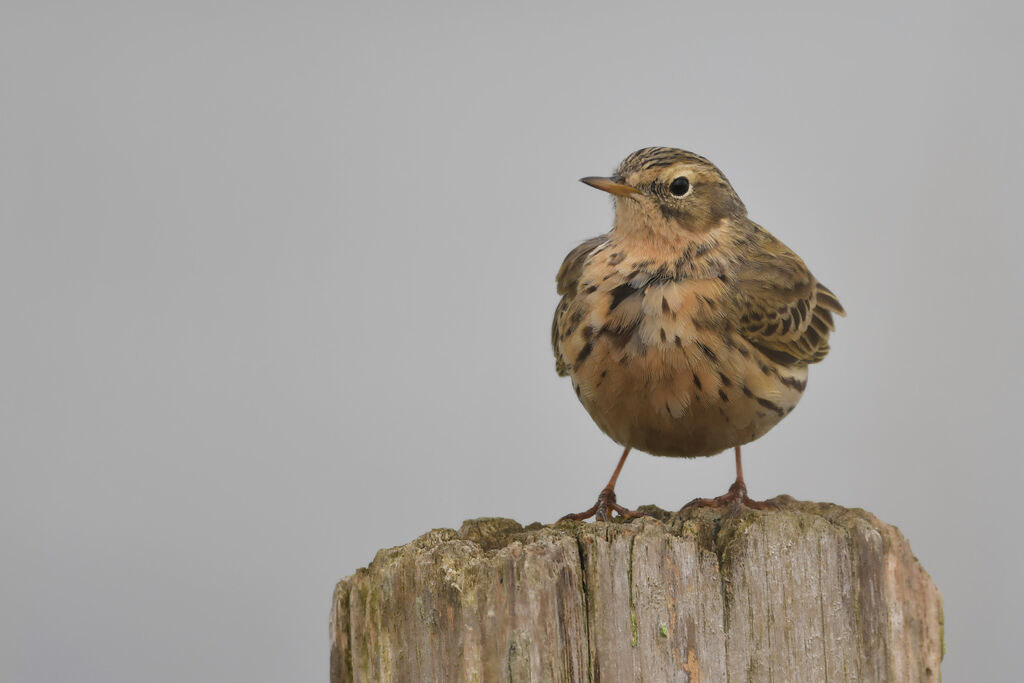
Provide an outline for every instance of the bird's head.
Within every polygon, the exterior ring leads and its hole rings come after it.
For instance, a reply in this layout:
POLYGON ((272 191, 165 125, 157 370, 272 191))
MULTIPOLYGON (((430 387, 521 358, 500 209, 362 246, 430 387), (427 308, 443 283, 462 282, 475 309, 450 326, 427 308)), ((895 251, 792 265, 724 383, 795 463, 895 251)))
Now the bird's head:
POLYGON ((705 158, 683 150, 664 147, 648 147, 627 156, 611 177, 584 177, 581 182, 612 194, 616 201, 615 230, 624 233, 638 231, 654 232, 669 238, 673 231, 683 231, 693 234, 705 233, 727 219, 745 216, 746 208, 721 171, 705 158))

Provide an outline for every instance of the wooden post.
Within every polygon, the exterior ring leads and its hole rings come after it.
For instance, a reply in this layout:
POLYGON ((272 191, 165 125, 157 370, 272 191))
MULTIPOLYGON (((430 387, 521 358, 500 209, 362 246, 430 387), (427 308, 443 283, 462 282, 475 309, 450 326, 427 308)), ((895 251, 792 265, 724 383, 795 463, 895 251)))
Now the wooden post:
POLYGON ((524 528, 510 519, 467 520, 460 530, 436 529, 404 546, 380 551, 370 565, 337 584, 331 616, 331 681, 681 681, 711 683, 722 681, 939 681, 942 653, 942 597, 898 531, 865 511, 797 501, 783 495, 778 509, 762 512, 745 510, 735 518, 705 507, 677 515, 646 507, 656 516, 623 523, 534 525, 524 528))

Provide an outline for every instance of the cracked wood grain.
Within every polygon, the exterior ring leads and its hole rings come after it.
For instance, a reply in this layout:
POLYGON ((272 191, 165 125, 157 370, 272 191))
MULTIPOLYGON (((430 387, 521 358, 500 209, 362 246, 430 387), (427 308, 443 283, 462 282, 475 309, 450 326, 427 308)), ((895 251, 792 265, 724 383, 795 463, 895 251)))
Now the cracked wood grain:
POLYGON ((682 516, 648 508, 654 516, 625 523, 534 525, 524 528, 510 519, 467 520, 460 530, 436 529, 406 545, 380 551, 371 564, 337 585, 331 616, 331 683, 354 681, 644 681, 938 681, 942 649, 941 595, 897 530, 864 511, 780 498, 777 510, 749 511, 731 520, 710 509, 691 510, 682 516))

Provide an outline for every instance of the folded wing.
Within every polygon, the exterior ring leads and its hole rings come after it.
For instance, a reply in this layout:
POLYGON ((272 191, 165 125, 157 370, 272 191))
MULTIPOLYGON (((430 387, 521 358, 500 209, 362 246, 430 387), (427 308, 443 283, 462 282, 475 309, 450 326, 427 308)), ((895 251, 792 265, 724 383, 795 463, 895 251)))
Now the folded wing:
POLYGON ((737 307, 735 319, 739 321, 739 331, 752 345, 774 361, 786 365, 807 364, 821 361, 829 351, 828 337, 834 329, 833 313, 845 316, 845 311, 835 295, 826 287, 817 281, 800 258, 767 232, 760 230, 740 261, 735 273, 738 295, 734 300, 737 307))

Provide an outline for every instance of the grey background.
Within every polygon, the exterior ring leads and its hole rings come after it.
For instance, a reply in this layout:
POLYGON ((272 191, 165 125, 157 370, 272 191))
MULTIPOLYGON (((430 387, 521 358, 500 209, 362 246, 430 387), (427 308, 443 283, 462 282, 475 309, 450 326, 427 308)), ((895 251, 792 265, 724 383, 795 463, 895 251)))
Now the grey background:
MULTIPOLYGON (((327 679, 327 617, 333 582, 368 562, 378 548, 403 543, 429 529, 485 514, 547 521, 590 504, 619 456, 554 372, 548 341, 556 268, 574 243, 607 229, 609 199, 575 180, 609 171, 629 152, 646 145, 678 145, 708 156, 728 174, 754 217, 800 254, 849 309, 797 412, 746 451, 747 479, 755 498, 782 494, 867 508, 902 529, 946 597, 946 680, 1012 680, 1019 663, 1022 552, 1019 539, 1022 240, 1016 201, 1023 187, 1020 18, 1007 7, 972 3, 834 9, 761 3, 724 7, 713 3, 399 6, 316 3, 23 3, 5 3, 0 28, 0 339, 0 679, 7 681, 296 681, 327 679)), ((621 502, 676 507, 694 497, 723 493, 733 477, 729 456, 690 461, 635 455, 619 481, 621 502)))

